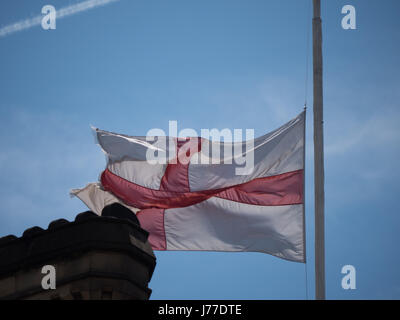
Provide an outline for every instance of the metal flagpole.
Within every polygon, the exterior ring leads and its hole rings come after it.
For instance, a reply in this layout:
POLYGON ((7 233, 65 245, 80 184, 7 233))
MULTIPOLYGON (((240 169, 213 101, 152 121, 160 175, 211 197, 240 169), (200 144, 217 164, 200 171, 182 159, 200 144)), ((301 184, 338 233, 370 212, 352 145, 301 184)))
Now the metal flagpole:
POLYGON ((313 90, 314 140, 314 171, 315 215, 315 278, 316 300, 325 300, 325 254, 324 209, 324 161, 323 138, 323 73, 322 44, 321 7, 320 0, 313 0, 313 90))

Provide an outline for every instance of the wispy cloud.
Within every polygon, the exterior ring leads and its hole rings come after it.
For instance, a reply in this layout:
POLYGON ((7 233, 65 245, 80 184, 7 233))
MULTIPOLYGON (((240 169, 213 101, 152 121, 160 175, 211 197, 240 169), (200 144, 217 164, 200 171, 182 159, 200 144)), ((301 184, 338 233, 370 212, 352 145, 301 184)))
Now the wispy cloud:
POLYGON ((0 127, 0 136, 8 138, 0 138, 0 167, 4 170, 1 176, 1 182, 4 187, 0 188, 0 237, 10 233, 19 234, 29 226, 36 225, 46 228, 49 221, 63 217, 68 219, 73 218, 78 213, 86 210, 86 206, 75 199, 70 199, 69 192, 71 188, 84 186, 89 181, 96 181, 105 164, 104 157, 93 142, 87 122, 79 116, 64 113, 59 110, 41 112, 32 108, 12 107, 0 103, 0 110, 8 110, 0 116, 6 123, 0 127), (15 129, 12 134, 7 134, 11 128, 15 129))
POLYGON ((389 148, 395 146, 397 150, 400 139, 400 132, 398 122, 400 118, 400 114, 397 112, 390 112, 386 114, 376 114, 366 121, 352 122, 351 125, 346 128, 341 127, 335 130, 336 136, 332 142, 328 141, 326 148, 326 155, 329 156, 345 154, 356 149, 374 148, 378 146, 385 146, 389 148))
MULTIPOLYGON (((58 19, 72 15, 98 7, 106 5, 120 0, 86 0, 73 5, 67 6, 57 10, 56 17, 58 19)), ((13 33, 28 29, 41 24, 43 16, 39 14, 38 16, 31 18, 26 19, 6 26, 0 29, 0 37, 4 37, 9 35, 13 33)))

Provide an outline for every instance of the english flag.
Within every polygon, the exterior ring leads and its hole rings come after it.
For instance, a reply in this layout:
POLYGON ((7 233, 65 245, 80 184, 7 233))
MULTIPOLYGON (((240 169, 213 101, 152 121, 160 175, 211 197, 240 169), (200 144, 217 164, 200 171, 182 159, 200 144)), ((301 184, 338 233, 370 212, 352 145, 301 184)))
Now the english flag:
POLYGON ((273 132, 258 138, 241 142, 217 142, 202 138, 193 137, 184 139, 158 136, 134 137, 95 129, 97 141, 107 156, 107 167, 102 173, 99 182, 88 184, 84 189, 74 189, 71 193, 79 198, 94 212, 100 215, 104 207, 114 202, 119 202, 133 211, 139 220, 142 228, 149 232, 149 242, 154 250, 180 250, 246 252, 261 252, 292 261, 305 262, 304 185, 305 111, 273 132))

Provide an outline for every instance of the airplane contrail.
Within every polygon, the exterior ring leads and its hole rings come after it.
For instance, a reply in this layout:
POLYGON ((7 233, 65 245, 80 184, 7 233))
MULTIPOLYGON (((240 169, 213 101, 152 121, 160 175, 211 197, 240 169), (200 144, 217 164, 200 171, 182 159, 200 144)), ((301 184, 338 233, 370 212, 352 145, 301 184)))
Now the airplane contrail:
MULTIPOLYGON (((57 19, 72 15, 74 14, 92 9, 96 7, 103 6, 110 3, 120 1, 118 0, 87 0, 79 3, 61 8, 56 11, 56 17, 57 19)), ((35 17, 22 20, 13 24, 8 25, 4 27, 0 28, 0 37, 4 37, 13 33, 27 29, 41 24, 42 19, 44 15, 39 15, 35 17)))

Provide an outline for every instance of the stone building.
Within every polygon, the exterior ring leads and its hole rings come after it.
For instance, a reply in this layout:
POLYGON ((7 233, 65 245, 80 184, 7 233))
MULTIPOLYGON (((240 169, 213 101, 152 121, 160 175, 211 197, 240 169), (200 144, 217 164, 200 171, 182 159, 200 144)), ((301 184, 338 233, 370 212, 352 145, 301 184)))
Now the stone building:
POLYGON ((156 263, 154 254, 147 240, 148 232, 141 228, 135 214, 125 207, 115 203, 104 208, 101 217, 90 211, 78 214, 73 222, 62 219, 52 221, 46 230, 39 227, 35 227, 25 230, 21 238, 11 235, 0 238, 0 299, 68 299, 79 300, 124 299, 149 299, 151 293, 148 284, 151 279, 156 263), (55 289, 47 288, 52 274, 45 271, 52 267, 55 272, 55 289))

